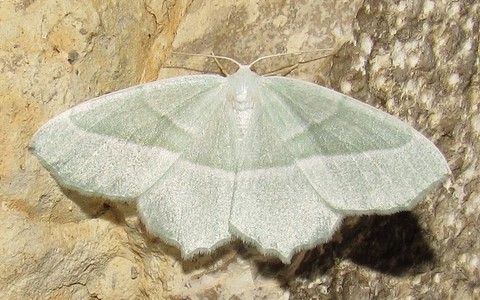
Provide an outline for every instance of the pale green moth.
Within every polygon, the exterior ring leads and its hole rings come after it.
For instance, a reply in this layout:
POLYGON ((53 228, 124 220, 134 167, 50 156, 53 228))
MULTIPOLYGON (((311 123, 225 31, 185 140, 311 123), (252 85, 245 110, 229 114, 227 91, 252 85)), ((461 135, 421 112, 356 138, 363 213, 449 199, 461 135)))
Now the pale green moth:
POLYGON ((212 75, 195 75, 166 79, 136 86, 98 97, 70 109, 51 120, 38 131, 31 145, 33 152, 62 186, 84 194, 124 201, 136 201, 139 214, 149 232, 178 247, 185 259, 199 253, 207 253, 237 237, 258 247, 261 253, 275 255, 287 264, 295 253, 329 240, 345 215, 370 214, 387 214, 410 209, 430 190, 446 179, 450 172, 447 162, 435 145, 407 124, 386 113, 345 95, 315 84, 285 77, 262 77, 251 71, 251 66, 257 61, 249 65, 239 65, 238 71, 227 77, 212 75))

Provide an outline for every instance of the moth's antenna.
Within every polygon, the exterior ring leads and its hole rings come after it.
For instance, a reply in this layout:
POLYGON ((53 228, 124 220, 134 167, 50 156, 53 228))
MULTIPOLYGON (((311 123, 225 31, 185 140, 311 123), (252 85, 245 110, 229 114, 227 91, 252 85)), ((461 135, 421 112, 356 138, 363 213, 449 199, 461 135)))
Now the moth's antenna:
POLYGON ((214 59, 217 65, 223 74, 229 76, 227 75, 231 75, 226 72, 226 71, 224 67, 220 62, 215 54, 212 51, 212 56, 214 59))
POLYGON ((279 72, 283 70, 287 70, 286 72, 282 73, 282 76, 288 75, 291 72, 298 67, 300 63, 295 63, 295 64, 290 66, 284 67, 279 68, 269 72, 265 74, 262 74, 262 76, 269 77, 267 76, 272 76, 279 73, 279 72))
MULTIPOLYGON (((262 57, 259 58, 254 61, 248 65, 250 68, 255 64, 263 60, 268 59, 275 57, 290 55, 299 55, 309 53, 313 53, 323 51, 331 51, 334 49, 330 48, 326 48, 326 49, 315 50, 309 51, 304 51, 285 53, 275 54, 262 57)), ((330 55, 324 55, 324 56, 317 58, 312 59, 307 61, 302 61, 301 63, 305 62, 309 62, 315 60, 324 58, 330 55)))
POLYGON ((213 55, 203 54, 197 54, 181 52, 173 51, 171 53, 190 56, 198 56, 203 57, 214 58, 215 60, 220 59, 228 60, 229 61, 235 64, 239 67, 243 66, 242 65, 242 64, 238 62, 231 58, 224 56, 213 55))

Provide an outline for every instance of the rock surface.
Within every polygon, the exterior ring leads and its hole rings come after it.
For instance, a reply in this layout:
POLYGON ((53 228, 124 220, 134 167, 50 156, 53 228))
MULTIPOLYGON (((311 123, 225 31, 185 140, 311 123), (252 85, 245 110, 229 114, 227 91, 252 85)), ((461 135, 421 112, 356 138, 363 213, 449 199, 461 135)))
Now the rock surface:
MULTIPOLYGON (((0 236, 0 295, 2 299, 250 299, 263 297, 269 299, 471 299, 480 298, 480 194, 479 155, 480 151, 479 26, 480 4, 476 1, 341 1, 327 0, 298 3, 291 1, 236 1, 233 5, 222 1, 177 1, 7 0, 0 3, 0 222, 5 230, 0 236), (133 206, 110 204, 102 199, 87 198, 60 188, 27 149, 34 132, 50 118, 90 98, 154 79, 187 74, 187 68, 219 72, 214 63, 198 58, 169 53, 173 49, 183 52, 225 55, 246 63, 263 55, 328 48, 334 55, 322 60, 300 65, 288 75, 326 85, 380 108, 406 121, 429 137, 445 154, 453 172, 453 179, 426 197, 413 211, 392 215, 348 218, 331 242, 298 254, 291 265, 286 266, 273 259, 261 256, 253 248, 237 243, 224 247, 210 256, 200 257, 193 261, 182 261, 177 250, 146 234, 133 206)), ((297 61, 299 56, 273 59, 264 68, 269 70, 297 61)))

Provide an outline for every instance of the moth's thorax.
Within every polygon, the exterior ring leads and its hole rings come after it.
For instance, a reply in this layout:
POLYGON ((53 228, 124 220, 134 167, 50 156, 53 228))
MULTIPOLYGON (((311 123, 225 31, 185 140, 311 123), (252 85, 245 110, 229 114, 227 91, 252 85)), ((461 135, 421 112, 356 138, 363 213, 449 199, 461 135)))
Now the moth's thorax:
POLYGON ((258 81, 261 77, 252 71, 246 66, 241 66, 239 70, 235 73, 227 77, 228 86, 227 91, 227 99, 232 103, 233 107, 237 111, 243 111, 253 109, 253 108, 258 100, 258 81))
POLYGON ((249 69, 249 66, 241 66, 237 72, 227 77, 228 86, 226 94, 227 100, 231 103, 235 117, 235 121, 237 126, 240 131, 240 139, 247 128, 254 114, 255 108, 258 104, 259 94, 258 87, 260 76, 249 69))

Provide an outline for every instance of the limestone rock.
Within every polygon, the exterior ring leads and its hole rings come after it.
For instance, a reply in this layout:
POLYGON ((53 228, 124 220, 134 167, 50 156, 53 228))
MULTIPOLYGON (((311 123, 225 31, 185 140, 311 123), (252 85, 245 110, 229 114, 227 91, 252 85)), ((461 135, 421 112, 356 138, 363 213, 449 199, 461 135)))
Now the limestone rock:
MULTIPOLYGON (((479 35, 480 4, 476 1, 388 1, 237 1, 129 1, 49 0, 31 1, 7 0, 0 3, 0 222, 5 231, 0 235, 0 295, 2 299, 225 299, 311 299, 480 298, 480 243, 478 239, 480 214, 479 155, 480 150, 479 35), (191 261, 182 261, 177 250, 146 233, 132 205, 115 205, 103 199, 88 198, 60 188, 27 149, 35 131, 49 119, 71 107, 93 97, 154 79, 188 74, 187 68, 219 72, 213 61, 169 53, 173 49, 184 52, 225 55, 246 63, 266 54, 327 49, 336 55, 300 65, 287 75, 324 84, 383 109, 411 124, 435 142, 446 156, 454 174, 453 180, 429 195, 413 211, 394 215, 348 218, 331 242, 298 254, 291 265, 282 265, 278 260, 261 256, 252 248, 238 242, 191 261)), ((269 60, 259 68, 267 71, 319 55, 312 53, 269 60)))

